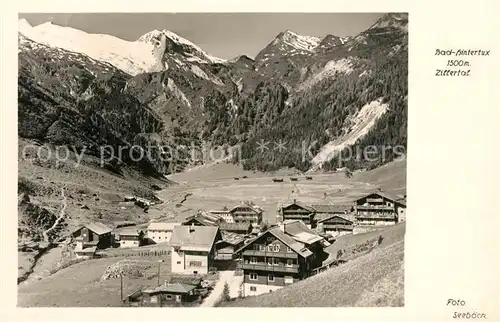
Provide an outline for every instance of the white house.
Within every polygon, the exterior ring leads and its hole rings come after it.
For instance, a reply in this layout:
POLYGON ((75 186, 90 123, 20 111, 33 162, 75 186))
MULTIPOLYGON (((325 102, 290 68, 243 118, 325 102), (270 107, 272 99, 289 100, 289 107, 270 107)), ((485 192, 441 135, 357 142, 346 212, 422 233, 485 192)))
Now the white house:
POLYGON ((200 226, 190 225, 188 226, 175 226, 170 240, 171 248, 172 273, 201 274, 207 274, 212 266, 216 254, 215 243, 223 238, 217 226, 200 226))
POLYGON ((175 226, 181 225, 182 224, 178 223, 154 222, 148 226, 147 231, 147 237, 152 240, 156 243, 168 242, 170 240, 173 230, 175 226))

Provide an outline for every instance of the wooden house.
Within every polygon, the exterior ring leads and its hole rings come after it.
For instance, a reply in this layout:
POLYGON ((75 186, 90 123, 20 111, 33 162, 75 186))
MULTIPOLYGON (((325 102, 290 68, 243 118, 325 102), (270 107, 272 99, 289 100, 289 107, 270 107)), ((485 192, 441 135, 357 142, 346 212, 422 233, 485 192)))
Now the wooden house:
POLYGON ((308 277, 312 274, 312 271, 321 265, 323 260, 329 256, 323 250, 326 244, 324 238, 316 234, 299 221, 285 222, 280 226, 272 228, 264 232, 242 247, 238 252, 241 256, 240 266, 243 271, 244 279, 243 287, 245 296, 251 296, 271 292, 308 277))
POLYGON ((201 298, 198 292, 196 292, 196 286, 191 284, 179 283, 164 283, 166 284, 150 289, 142 290, 142 301, 144 306, 157 306, 161 307, 176 306, 191 306, 201 303, 201 298))
POLYGON ((294 199, 293 202, 285 204, 280 208, 279 212, 279 216, 282 222, 289 220, 300 220, 306 224, 310 229, 314 225, 314 221, 315 209, 307 205, 301 203, 294 199))
POLYGON ((359 198, 355 202, 355 215, 358 226, 382 226, 393 225, 398 222, 404 221, 406 210, 406 201, 402 198, 380 191, 371 193, 359 198))
POLYGON ((82 250, 86 248, 90 248, 94 247, 97 249, 103 249, 108 248, 114 246, 114 237, 112 233, 112 228, 109 227, 101 223, 96 222, 82 226, 75 230, 72 234, 72 236, 75 240, 77 244, 77 248, 82 250))
POLYGON ((314 223, 313 227, 315 227, 319 233, 324 233, 333 236, 338 236, 353 233, 354 223, 354 218, 353 213, 354 209, 353 205, 312 205, 311 207, 315 209, 314 223))
POLYGON ((259 225, 262 221, 263 213, 263 209, 255 205, 248 203, 242 203, 229 210, 229 211, 235 223, 249 223, 253 225, 259 225))
POLYGON ((240 234, 229 232, 222 231, 222 239, 216 243, 216 260, 221 261, 233 260, 235 258, 236 252, 239 249, 244 245, 245 240, 245 236, 240 234))
POLYGON ((220 230, 224 232, 228 232, 245 235, 250 233, 252 231, 252 227, 251 223, 248 222, 232 223, 223 222, 219 224, 219 226, 220 230))
POLYGON ((180 225, 182 226, 175 226, 172 235, 170 242, 171 246, 171 255, 172 267, 171 269, 173 273, 200 274, 207 274, 214 265, 216 250, 215 243, 223 238, 218 226, 195 226, 194 224, 190 226, 180 225))

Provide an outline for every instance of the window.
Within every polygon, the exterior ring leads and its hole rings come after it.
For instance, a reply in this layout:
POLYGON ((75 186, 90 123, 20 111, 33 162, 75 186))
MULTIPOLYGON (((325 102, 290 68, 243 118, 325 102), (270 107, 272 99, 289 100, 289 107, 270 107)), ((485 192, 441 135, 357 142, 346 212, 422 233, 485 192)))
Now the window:
POLYGON ((293 282, 293 277, 291 276, 285 276, 284 281, 285 284, 292 284, 293 282))
POLYGON ((269 266, 273 265, 273 258, 269 258, 268 257, 267 262, 269 266))
POLYGON ((278 258, 273 258, 273 264, 274 266, 278 266, 280 262, 278 258))
POLYGON ((257 251, 260 250, 260 246, 262 245, 255 244, 253 248, 253 249, 257 251))
POLYGON ((273 237, 267 237, 267 240, 268 242, 272 242, 274 240, 273 237))
POLYGON ((257 273, 250 273, 249 276, 249 280, 258 280, 258 276, 257 273))
POLYGON ((257 287, 253 286, 251 286, 250 289, 250 291, 255 292, 257 291, 257 287))
POLYGON ((250 263, 253 264, 257 263, 257 258, 252 256, 251 258, 250 256, 250 263))
POLYGON ((275 276, 273 274, 269 274, 268 277, 268 281, 270 282, 274 282, 275 280, 275 276))
POLYGON ((179 265, 181 262, 182 261, 177 261, 177 265, 179 265))
POLYGON ((266 250, 266 246, 264 245, 259 245, 259 250, 261 251, 265 251, 266 250))
POLYGON ((287 252, 293 252, 293 250, 289 247, 287 247, 287 252))
POLYGON ((189 264, 189 266, 194 267, 198 267, 202 266, 202 262, 200 261, 190 261, 189 264))
POLYGON ((167 294, 166 297, 167 300, 171 300, 172 299, 172 295, 171 294, 167 294))
POLYGON ((293 260, 291 259, 287 259, 286 266, 291 267, 293 264, 293 260))

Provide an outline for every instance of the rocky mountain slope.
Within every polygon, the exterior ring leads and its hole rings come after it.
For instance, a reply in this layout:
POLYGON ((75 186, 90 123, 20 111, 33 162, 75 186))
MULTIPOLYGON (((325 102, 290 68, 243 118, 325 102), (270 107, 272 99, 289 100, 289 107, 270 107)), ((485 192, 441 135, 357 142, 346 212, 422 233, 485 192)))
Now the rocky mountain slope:
MULTIPOLYGON (((19 51, 20 68, 19 85, 20 136, 60 144, 88 145, 95 148, 104 143, 114 145, 138 143, 144 146, 152 142, 156 145, 169 145, 167 162, 144 162, 136 165, 150 173, 178 171, 190 164, 201 162, 190 157, 193 149, 200 149, 204 143, 225 149, 238 144, 243 152, 236 161, 242 161, 248 169, 273 170, 283 167, 293 167, 303 170, 335 167, 340 151, 350 146, 383 145, 406 145, 407 77, 407 14, 387 14, 365 31, 351 37, 326 36, 322 39, 314 36, 303 36, 288 30, 281 33, 253 59, 244 55, 225 61, 214 57, 193 43, 167 30, 149 32, 132 43, 107 35, 94 35, 70 28, 47 24, 34 27, 20 20, 19 51), (278 151, 272 147, 280 140, 286 141, 286 150, 278 151), (266 149, 258 149, 260 142, 270 142, 266 149), (308 154, 304 158, 304 146, 308 154)), ((382 161, 350 160, 341 164, 352 168, 377 166, 393 159, 390 152, 382 161)))

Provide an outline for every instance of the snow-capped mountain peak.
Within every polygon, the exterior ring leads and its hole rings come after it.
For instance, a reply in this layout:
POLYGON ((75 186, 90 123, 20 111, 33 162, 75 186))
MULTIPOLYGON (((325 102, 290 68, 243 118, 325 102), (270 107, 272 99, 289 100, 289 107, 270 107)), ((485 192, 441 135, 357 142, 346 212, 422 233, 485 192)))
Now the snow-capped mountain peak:
POLYGON ((191 60, 196 61, 202 63, 222 63, 226 60, 210 55, 201 48, 192 42, 169 30, 158 30, 156 29, 152 31, 145 34, 138 39, 139 42, 150 43, 157 43, 163 37, 165 37, 179 46, 186 48, 185 53, 192 56, 191 60))
POLYGON ((106 62, 131 75, 135 75, 147 72, 161 71, 168 69, 164 55, 173 54, 170 50, 173 44, 189 61, 200 63, 221 63, 225 60, 210 55, 193 43, 168 30, 154 30, 145 34, 135 41, 129 41, 105 34, 92 34, 77 29, 55 25, 51 22, 47 22, 34 27, 29 24, 24 18, 18 21, 19 33, 36 42, 51 47, 60 48, 72 52, 84 54, 96 60, 106 62))
POLYGON ((286 31, 279 34, 275 41, 276 42, 283 42, 288 45, 296 49, 301 50, 312 51, 318 46, 321 41, 321 38, 312 36, 306 36, 300 35, 290 30, 286 30, 286 31))

